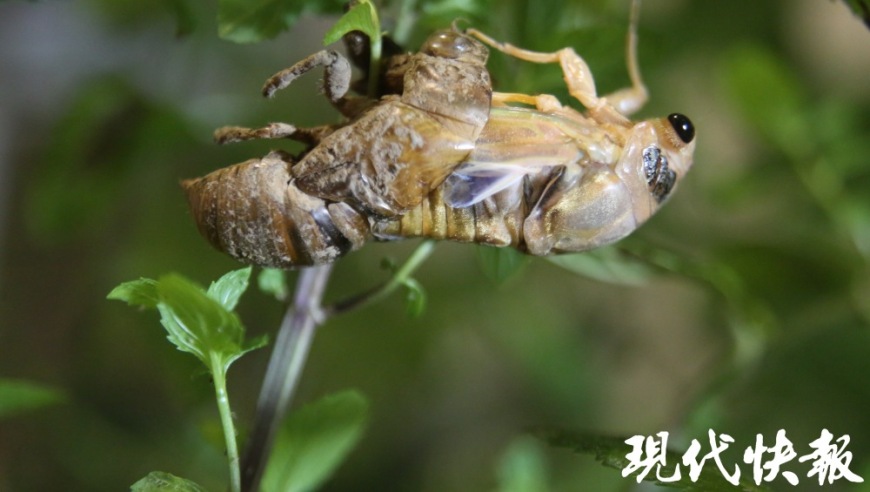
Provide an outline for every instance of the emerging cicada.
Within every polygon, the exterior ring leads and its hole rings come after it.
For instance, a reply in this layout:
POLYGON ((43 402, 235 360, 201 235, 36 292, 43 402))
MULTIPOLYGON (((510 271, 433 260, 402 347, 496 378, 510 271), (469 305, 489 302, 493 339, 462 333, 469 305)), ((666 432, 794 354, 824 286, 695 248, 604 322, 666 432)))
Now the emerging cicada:
POLYGON ((388 240, 419 236, 512 247, 536 255, 582 251, 615 242, 632 232, 657 211, 692 164, 695 128, 681 113, 634 123, 626 117, 644 105, 648 95, 639 73, 636 56, 636 27, 638 0, 634 2, 628 37, 627 61, 632 87, 599 98, 588 65, 569 47, 553 53, 532 52, 494 41, 479 31, 441 31, 430 37, 417 54, 395 57, 388 73, 398 93, 373 102, 345 97, 350 83, 349 63, 333 51, 323 51, 271 77, 263 91, 269 96, 315 66, 325 66, 325 93, 351 121, 342 125, 303 130, 281 122, 257 129, 230 127, 215 132, 220 142, 257 138, 295 138, 311 145, 298 159, 278 151, 183 183, 200 231, 219 249, 246 263, 287 268, 331 262, 373 237, 388 240), (560 104, 553 96, 492 92, 485 64, 488 52, 484 44, 516 58, 537 63, 560 63, 569 92, 587 109, 585 114, 560 104))

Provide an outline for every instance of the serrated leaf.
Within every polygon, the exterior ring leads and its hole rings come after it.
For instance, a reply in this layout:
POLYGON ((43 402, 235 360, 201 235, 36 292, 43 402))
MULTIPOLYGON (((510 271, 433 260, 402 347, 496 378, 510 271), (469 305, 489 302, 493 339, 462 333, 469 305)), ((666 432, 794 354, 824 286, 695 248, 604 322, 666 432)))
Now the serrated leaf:
POLYGON ((218 7, 218 33, 221 38, 239 43, 251 43, 273 38, 293 25, 302 12, 333 13, 337 14, 342 12, 342 3, 337 1, 299 0, 261 0, 257 1, 243 0, 219 0, 218 7))
POLYGON ((0 379, 0 419, 24 413, 44 407, 60 403, 65 400, 65 395, 59 390, 46 386, 25 381, 8 379, 0 379))
POLYGON ((286 301, 289 297, 289 289, 287 283, 286 274, 283 270, 274 268, 265 268, 258 274, 258 287, 262 292, 273 296, 280 301, 286 301))
POLYGON ((327 32, 324 37, 323 45, 328 45, 340 40, 346 33, 354 31, 361 31, 367 35, 370 40, 375 40, 380 39, 381 33, 376 10, 373 4, 367 0, 363 0, 354 6, 339 19, 327 32))
POLYGON ((359 392, 350 390, 327 396, 292 413, 284 422, 279 432, 263 478, 262 490, 269 492, 289 492, 313 490, 329 477, 360 438, 368 419, 368 402, 359 392))
POLYGON ((160 278, 158 285, 160 301, 157 307, 161 315, 161 321, 169 334, 169 339, 180 350, 194 354, 213 371, 219 368, 213 367, 213 354, 220 359, 224 367, 228 366, 228 362, 238 357, 241 347, 244 331, 238 318, 205 293, 201 287, 176 274, 171 274, 160 278))
POLYGON ((241 349, 237 356, 232 358, 229 362, 233 362, 237 358, 243 355, 248 352, 267 346, 269 341, 269 336, 265 334, 247 340, 243 342, 241 349))
POLYGON ((168 473, 155 471, 150 473, 145 477, 134 483, 131 487, 131 492, 206 492, 206 489, 191 481, 168 473))
POLYGON ((140 279, 123 283, 117 286, 108 294, 107 299, 125 301, 129 305, 150 308, 156 308, 159 301, 159 297, 157 291, 157 283, 154 279, 140 278, 140 279))
POLYGON ((252 267, 249 267, 229 272, 216 281, 211 283, 207 292, 210 297, 219 302, 228 311, 234 310, 240 297, 247 289, 252 267))
MULTIPOLYGON (((631 464, 627 456, 633 449, 624 438, 589 434, 558 429, 536 431, 539 437, 554 447, 567 448, 581 454, 593 455, 596 460, 608 467, 623 470, 631 464)), ((692 481, 687 470, 681 470, 681 479, 666 483, 657 481, 655 472, 648 473, 643 480, 667 487, 693 492, 769 492, 768 488, 741 479, 737 486, 727 482, 715 466, 704 466, 697 480, 692 481)), ((674 475, 677 464, 681 463, 681 455, 672 451, 666 451, 666 464, 661 466, 660 473, 661 477, 670 477, 674 475)), ((626 478, 636 478, 633 474, 626 478)))
POLYGON ((511 248, 500 248, 485 246, 479 246, 477 249, 477 256, 483 272, 487 278, 497 284, 501 284, 520 272, 529 262, 529 257, 522 253, 511 248))
POLYGON ((653 271, 645 264, 635 259, 623 255, 614 247, 606 247, 582 253, 552 256, 545 258, 550 262, 572 272, 597 280, 620 285, 642 285, 653 275, 653 271))

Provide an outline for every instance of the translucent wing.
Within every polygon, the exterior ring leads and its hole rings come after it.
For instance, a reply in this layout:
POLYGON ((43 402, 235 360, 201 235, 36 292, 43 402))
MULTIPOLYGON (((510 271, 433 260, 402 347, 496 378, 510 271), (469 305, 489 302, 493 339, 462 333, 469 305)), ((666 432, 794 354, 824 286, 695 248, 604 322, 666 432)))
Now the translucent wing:
POLYGON ((455 170, 446 180, 444 186, 444 201, 453 208, 464 208, 469 207, 517 183, 526 175, 537 170, 518 166, 483 163, 467 162, 455 170))
POLYGON ((491 111, 489 120, 468 159, 458 167, 448 176, 444 184, 445 202, 455 208, 469 207, 521 181, 524 176, 537 174, 551 169, 556 166, 570 165, 576 163, 581 164, 587 157, 583 150, 572 144, 571 124, 558 116, 544 114, 524 108, 512 107, 494 107, 491 111))

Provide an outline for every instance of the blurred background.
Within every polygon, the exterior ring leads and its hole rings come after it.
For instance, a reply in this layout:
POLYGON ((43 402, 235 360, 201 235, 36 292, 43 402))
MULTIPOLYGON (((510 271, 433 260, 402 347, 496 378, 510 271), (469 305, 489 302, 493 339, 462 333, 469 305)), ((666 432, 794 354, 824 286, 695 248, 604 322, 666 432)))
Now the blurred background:
MULTIPOLYGON (((870 33, 844 2, 805 0, 735 2, 645 1, 641 18, 639 58, 652 98, 639 117, 684 113, 697 125, 695 167, 665 209, 622 244, 573 263, 583 275, 535 257, 506 279, 492 279, 477 246, 443 243, 415 276, 428 293, 425 313, 409 318, 401 296, 330 320, 317 334, 302 380, 297 405, 345 388, 357 388, 371 400, 371 421, 364 438, 323 490, 496 490, 519 459, 551 490, 652 490, 585 456, 528 436, 528 428, 543 426, 618 437, 669 431, 671 447, 679 452, 712 429, 735 437, 733 465, 760 433, 768 446, 783 428, 801 456, 824 429, 850 437, 851 471, 870 479, 870 33)), ((178 182, 292 144, 259 141, 218 148, 210 139, 214 127, 283 121, 305 126, 337 121, 337 113, 317 94, 318 75, 309 75, 269 102, 258 94, 266 77, 317 50, 336 15, 311 13, 270 41, 242 45, 218 37, 217 2, 102 0, 24 2, 4 0, 0 10, 0 377, 41 383, 63 391, 65 402, 0 420, 0 490, 123 490, 151 470, 166 470, 220 491, 227 483, 211 386, 194 359, 169 345, 156 316, 104 298, 120 282, 177 271, 204 284, 239 266, 199 238, 178 182)), ((544 52, 571 45, 589 62, 602 94, 628 85, 624 53, 628 1, 423 0, 405 3, 406 45, 413 49, 431 31, 460 16, 499 39, 544 52)), ((380 266, 384 257, 403 262, 418 242, 369 245, 337 263, 327 291, 327 302, 365 290, 390 275, 380 266)), ((498 90, 555 94, 568 103, 558 67, 526 64, 493 53, 490 64, 498 90)), ((229 372, 230 393, 241 428, 249 425, 269 349, 246 355, 229 372)), ((252 287, 238 308, 250 334, 275 333, 285 308, 252 287)), ((816 490, 807 462, 786 465, 802 479, 797 487, 775 481, 773 490, 816 490)), ((380 12, 388 31, 402 6, 392 3, 380 12)), ((869 487, 841 480, 823 490, 866 491, 869 487)))

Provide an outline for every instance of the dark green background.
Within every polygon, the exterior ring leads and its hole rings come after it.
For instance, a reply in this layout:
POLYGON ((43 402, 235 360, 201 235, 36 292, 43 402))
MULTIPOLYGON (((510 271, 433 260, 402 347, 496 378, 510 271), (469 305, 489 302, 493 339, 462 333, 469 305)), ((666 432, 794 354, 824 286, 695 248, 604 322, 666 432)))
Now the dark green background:
MULTIPOLYGON (((712 428, 733 435, 739 452, 762 433, 767 444, 784 428, 802 456, 823 428, 851 436, 852 471, 870 479, 870 37, 870 31, 841 3, 818 0, 748 2, 647 0, 641 19, 640 60, 652 97, 640 117, 682 112, 697 126, 696 166, 665 209, 622 246, 659 272, 640 287, 585 279, 538 258, 499 286, 485 278, 474 245, 443 244, 416 276, 429 294, 424 315, 409 320, 400 297, 332 320, 318 333, 300 386, 299 403, 353 386, 371 399, 371 424, 365 437, 324 490, 497 490, 501 456, 530 427, 543 426, 620 436, 668 431, 677 452, 712 428)), ((0 9, 0 376, 38 381, 65 390, 68 403, 0 422, 0 490, 123 490, 150 470, 166 470, 221 491, 226 481, 209 381, 198 372, 196 359, 171 349, 154 313, 137 313, 104 297, 118 282, 176 271, 205 284, 238 265, 208 247, 196 231, 177 182, 283 146, 265 141, 218 148, 210 142, 213 128, 228 124, 255 126, 275 120, 315 126, 338 118, 318 92, 313 74, 267 102, 258 95, 264 78, 321 47, 320 40, 335 18, 310 16, 272 41, 245 45, 218 39, 215 2, 5 1, 0 9)), ((589 63, 603 94, 626 85, 623 36, 627 21, 626 2, 465 1, 418 2, 425 13, 411 33, 411 44, 460 15, 497 38, 540 51, 572 45, 589 63)), ((533 440, 531 456, 543 458, 551 490, 630 490, 634 482, 586 457, 533 440)), ((363 290, 388 276, 379 266, 385 256, 400 262, 415 246, 408 243, 370 245, 338 263, 326 297, 334 300, 363 290)), ((558 68, 518 63, 493 53, 491 67, 499 90, 554 93, 567 102, 558 68)), ((241 358, 230 373, 230 390, 240 425, 249 423, 268 350, 241 358)), ((251 334, 274 333, 284 308, 253 289, 241 300, 240 313, 251 334)), ((793 463, 802 485, 775 484, 775 490, 815 490, 806 464, 793 463)), ((869 490, 843 481, 824 490, 869 490)))

